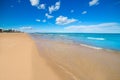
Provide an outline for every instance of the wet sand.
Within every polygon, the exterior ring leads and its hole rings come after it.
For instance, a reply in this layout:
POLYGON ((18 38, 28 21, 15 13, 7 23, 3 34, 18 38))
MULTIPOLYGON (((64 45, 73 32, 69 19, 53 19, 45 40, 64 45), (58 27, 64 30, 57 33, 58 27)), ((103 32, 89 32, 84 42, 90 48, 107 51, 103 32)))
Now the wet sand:
POLYGON ((33 39, 35 40, 37 45, 40 52, 40 56, 44 57, 48 62, 56 73, 60 75, 59 76, 63 78, 62 80, 120 80, 120 52, 109 51, 100 49, 95 49, 88 47, 74 44, 64 43, 62 42, 49 40, 43 39, 37 38, 39 39, 33 39))
POLYGON ((89 47, 73 44, 65 43, 61 42, 57 42, 49 40, 40 39, 34 39, 32 40, 28 34, 22 33, 1 33, 0 36, 0 80, 120 80, 120 52, 116 52, 103 50, 99 49, 94 49, 89 47), (35 44, 34 42, 35 40, 35 44))
POLYGON ((0 80, 62 80, 52 69, 47 63, 46 60, 45 60, 40 56, 39 55, 38 49, 37 48, 33 41, 27 34, 23 33, 0 33, 0 80))

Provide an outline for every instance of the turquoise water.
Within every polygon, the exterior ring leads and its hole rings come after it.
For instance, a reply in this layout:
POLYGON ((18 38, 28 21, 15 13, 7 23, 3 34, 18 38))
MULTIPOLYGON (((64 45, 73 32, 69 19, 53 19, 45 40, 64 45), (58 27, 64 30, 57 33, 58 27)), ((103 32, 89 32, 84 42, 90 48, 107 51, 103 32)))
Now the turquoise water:
POLYGON ((41 38, 53 40, 56 40, 69 42, 80 44, 83 44, 93 46, 102 48, 107 49, 113 50, 120 51, 120 34, 105 34, 91 33, 32 33, 32 35, 31 33, 32 37, 41 38))

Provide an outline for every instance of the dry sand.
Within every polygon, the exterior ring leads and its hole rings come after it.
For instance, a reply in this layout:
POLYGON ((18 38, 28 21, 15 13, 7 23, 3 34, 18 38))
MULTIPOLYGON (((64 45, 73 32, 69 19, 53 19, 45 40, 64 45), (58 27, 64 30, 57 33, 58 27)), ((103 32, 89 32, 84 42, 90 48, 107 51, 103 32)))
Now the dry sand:
POLYGON ((71 44, 60 42, 56 42, 51 40, 39 39, 35 40, 40 52, 42 52, 39 54, 48 60, 48 63, 52 66, 54 71, 60 75, 63 79, 64 80, 120 80, 120 52, 107 51, 107 50, 94 49, 92 48, 79 45, 71 44))
POLYGON ((87 47, 82 46, 73 44, 69 44, 60 42, 56 42, 48 40, 39 39, 35 40, 37 45, 37 48, 36 46, 33 41, 27 34, 21 33, 1 33, 0 36, 0 80, 120 80, 120 53, 109 51, 104 50, 94 49, 87 47))
POLYGON ((50 68, 45 60, 41 57, 40 57, 37 49, 34 43, 28 35, 24 33, 0 33, 0 80, 61 80, 57 74, 50 68))

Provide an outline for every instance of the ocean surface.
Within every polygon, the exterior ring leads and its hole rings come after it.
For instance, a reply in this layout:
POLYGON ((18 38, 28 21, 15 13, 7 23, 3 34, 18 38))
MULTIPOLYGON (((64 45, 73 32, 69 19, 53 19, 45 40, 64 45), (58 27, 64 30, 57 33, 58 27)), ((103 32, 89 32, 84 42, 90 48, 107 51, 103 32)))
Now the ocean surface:
POLYGON ((91 33, 31 33, 30 35, 34 38, 40 38, 52 40, 59 41, 61 41, 69 43, 74 43, 79 44, 85 46, 92 46, 97 49, 102 49, 100 48, 105 49, 119 51, 120 51, 120 34, 109 34, 111 33, 107 34, 91 33))

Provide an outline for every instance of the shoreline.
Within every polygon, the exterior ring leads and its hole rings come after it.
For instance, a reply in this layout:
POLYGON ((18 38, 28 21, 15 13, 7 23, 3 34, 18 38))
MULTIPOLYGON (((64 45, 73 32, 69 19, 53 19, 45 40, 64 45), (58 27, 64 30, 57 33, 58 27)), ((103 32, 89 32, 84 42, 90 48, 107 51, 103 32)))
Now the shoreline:
MULTIPOLYGON (((79 44, 82 46, 87 47, 93 49, 102 50, 110 52, 120 53, 120 51, 116 50, 113 50, 104 48, 93 46, 85 44, 79 44)), ((77 45, 78 45, 78 44, 77 43, 77 45)))
POLYGON ((49 40, 41 39, 42 38, 37 39, 33 38, 28 34, 24 33, 16 33, 12 34, 6 33, 4 34, 0 34, 0 66, 1 64, 0 69, 1 73, 0 74, 0 80, 120 80, 120 54, 116 54, 116 52, 105 51, 105 50, 100 49, 95 49, 79 45, 66 43, 49 40))
MULTIPOLYGON (((63 70, 64 76, 66 73, 65 80, 71 80, 69 79, 77 80, 96 80, 119 80, 120 78, 120 54, 115 54, 118 52, 109 51, 102 49, 95 49, 84 46, 74 44, 70 44, 57 41, 50 40, 39 38, 40 39, 36 38, 38 39, 33 39, 36 43, 37 46, 40 52, 41 51, 43 52, 40 55, 44 57, 49 62, 51 62, 57 65, 58 65, 59 68, 63 70), (73 76, 73 77, 71 76, 72 74, 73 76), (74 76, 74 79, 73 78, 74 76)), ((54 67, 53 69, 55 69, 54 67)), ((63 76, 62 74, 61 76, 63 76)))
MULTIPOLYGON (((70 41, 67 42, 67 39, 66 41, 56 40, 49 39, 41 38, 35 38, 37 39, 48 40, 49 41, 56 42, 60 43, 58 42, 68 44, 78 45, 89 48, 94 49, 103 50, 113 52, 120 53, 120 51, 118 50, 116 50, 105 48, 95 46, 86 44, 85 43, 81 43, 70 41)), ((33 38, 31 34, 28 35, 33 38)), ((44 34, 44 33, 43 32, 43 34, 44 34)))

